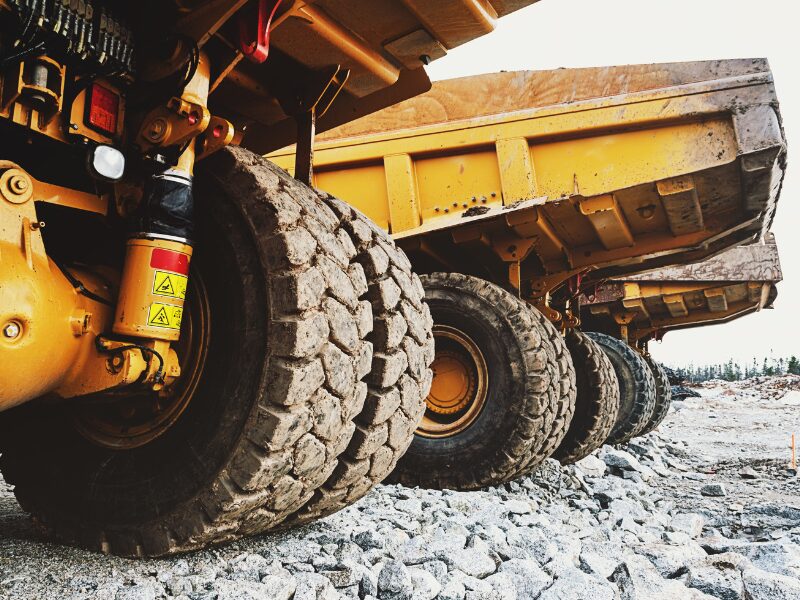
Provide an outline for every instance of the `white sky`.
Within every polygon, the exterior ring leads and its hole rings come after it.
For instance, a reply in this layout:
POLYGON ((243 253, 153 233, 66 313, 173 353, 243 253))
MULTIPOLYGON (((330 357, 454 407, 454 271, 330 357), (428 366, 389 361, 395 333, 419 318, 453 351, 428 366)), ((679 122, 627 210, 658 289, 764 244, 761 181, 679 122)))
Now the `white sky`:
POLYGON ((800 166, 793 162, 792 142, 800 144, 800 6, 793 0, 543 0, 499 21, 496 31, 454 50, 427 68, 434 80, 505 70, 544 69, 732 58, 768 57, 772 68, 790 149, 789 164, 773 230, 777 238, 784 276, 774 310, 765 310, 727 324, 668 333, 663 342, 650 344, 655 358, 672 365, 720 362, 730 359, 747 360, 752 356, 800 354, 800 320, 794 311, 800 298, 800 182, 800 166))

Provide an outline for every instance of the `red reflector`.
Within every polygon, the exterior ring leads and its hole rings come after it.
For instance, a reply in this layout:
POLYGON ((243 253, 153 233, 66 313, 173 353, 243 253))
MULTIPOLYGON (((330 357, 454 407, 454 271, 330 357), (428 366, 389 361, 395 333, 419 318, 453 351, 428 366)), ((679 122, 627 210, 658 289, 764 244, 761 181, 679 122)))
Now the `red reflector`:
POLYGON ((88 121, 90 125, 106 133, 113 135, 117 133, 117 124, 120 100, 119 95, 107 88, 95 83, 90 89, 89 94, 89 102, 88 121))
POLYGON ((150 268, 174 272, 188 276, 189 270, 189 259, 188 255, 164 249, 155 248, 151 253, 150 268))

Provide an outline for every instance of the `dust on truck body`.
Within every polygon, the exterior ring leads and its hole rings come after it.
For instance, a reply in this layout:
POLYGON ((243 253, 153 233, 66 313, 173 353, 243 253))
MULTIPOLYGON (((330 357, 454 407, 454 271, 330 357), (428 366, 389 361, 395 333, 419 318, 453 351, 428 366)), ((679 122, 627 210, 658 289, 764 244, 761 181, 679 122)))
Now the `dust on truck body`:
MULTIPOLYGON (((433 317, 436 354, 432 386, 418 434, 391 477, 402 483, 468 489, 505 481, 529 472, 548 455, 567 463, 578 460, 603 443, 621 443, 658 425, 670 403, 663 368, 624 341, 598 332, 582 333, 579 297, 605 280, 660 267, 696 262, 731 247, 760 239, 772 222, 785 168, 785 144, 772 77, 766 60, 753 59, 531 72, 506 72, 435 82, 431 91, 325 133, 314 150, 314 185, 347 200, 389 232, 421 275, 433 317), (551 381, 545 394, 530 381, 551 381), (550 360, 541 364, 543 348, 550 360)), ((267 156, 291 171, 295 155, 290 147, 267 156)))
POLYGON ((492 30, 497 19, 536 0, 318 0, 52 1, 0 0, 0 468, 23 506, 44 530, 70 543, 131 556, 166 554, 313 519, 353 503, 389 472, 410 441, 429 385, 433 350, 428 309, 422 301, 422 287, 403 254, 382 231, 340 201, 308 188, 314 135, 430 89, 423 66, 451 49, 492 30), (299 148, 294 180, 259 156, 292 143, 299 148), (403 286, 391 306, 372 305, 368 296, 389 278, 403 286), (386 341, 370 335, 387 318, 404 323, 409 334, 386 341), (387 260, 377 265, 368 260, 378 249, 387 260))
MULTIPOLYGON (((757 239, 772 221, 784 167, 784 142, 771 74, 766 60, 755 59, 530 72, 506 72, 435 82, 431 91, 321 135, 315 150, 314 182, 318 187, 347 200, 393 234, 421 272, 448 267, 489 272, 496 281, 522 288, 524 297, 540 297, 577 273, 590 271, 596 278, 698 259, 739 243, 757 239)), ((279 150, 268 158, 291 170, 293 153, 279 150)))
POLYGON ((699 263, 674 266, 608 281, 581 300, 581 319, 584 326, 596 331, 601 331, 627 339, 631 344, 642 347, 652 340, 659 340, 670 331, 726 323, 761 310, 771 308, 777 296, 777 284, 783 279, 777 245, 773 234, 769 232, 761 242, 733 248, 699 263))

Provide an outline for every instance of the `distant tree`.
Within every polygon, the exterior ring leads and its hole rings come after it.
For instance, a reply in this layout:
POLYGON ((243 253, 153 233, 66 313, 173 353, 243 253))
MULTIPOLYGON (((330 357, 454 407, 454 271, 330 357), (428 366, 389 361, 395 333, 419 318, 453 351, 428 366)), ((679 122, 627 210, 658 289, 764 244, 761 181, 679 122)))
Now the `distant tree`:
POLYGON ((766 376, 770 376, 774 375, 774 368, 770 365, 768 364, 768 360, 765 356, 763 363, 762 375, 766 376))
POLYGON ((798 361, 797 357, 793 355, 789 358, 787 368, 787 372, 791 374, 800 375, 800 361, 798 361))

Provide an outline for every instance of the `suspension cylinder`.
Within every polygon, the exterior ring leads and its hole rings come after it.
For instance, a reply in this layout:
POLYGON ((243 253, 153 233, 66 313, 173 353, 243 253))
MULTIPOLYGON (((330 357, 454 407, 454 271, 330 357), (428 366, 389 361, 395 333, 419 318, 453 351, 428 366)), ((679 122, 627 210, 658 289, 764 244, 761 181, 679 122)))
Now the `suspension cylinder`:
POLYGON ((125 264, 113 330, 117 334, 159 340, 178 341, 186 292, 192 249, 187 240, 154 233, 136 235, 128 240, 125 264))

